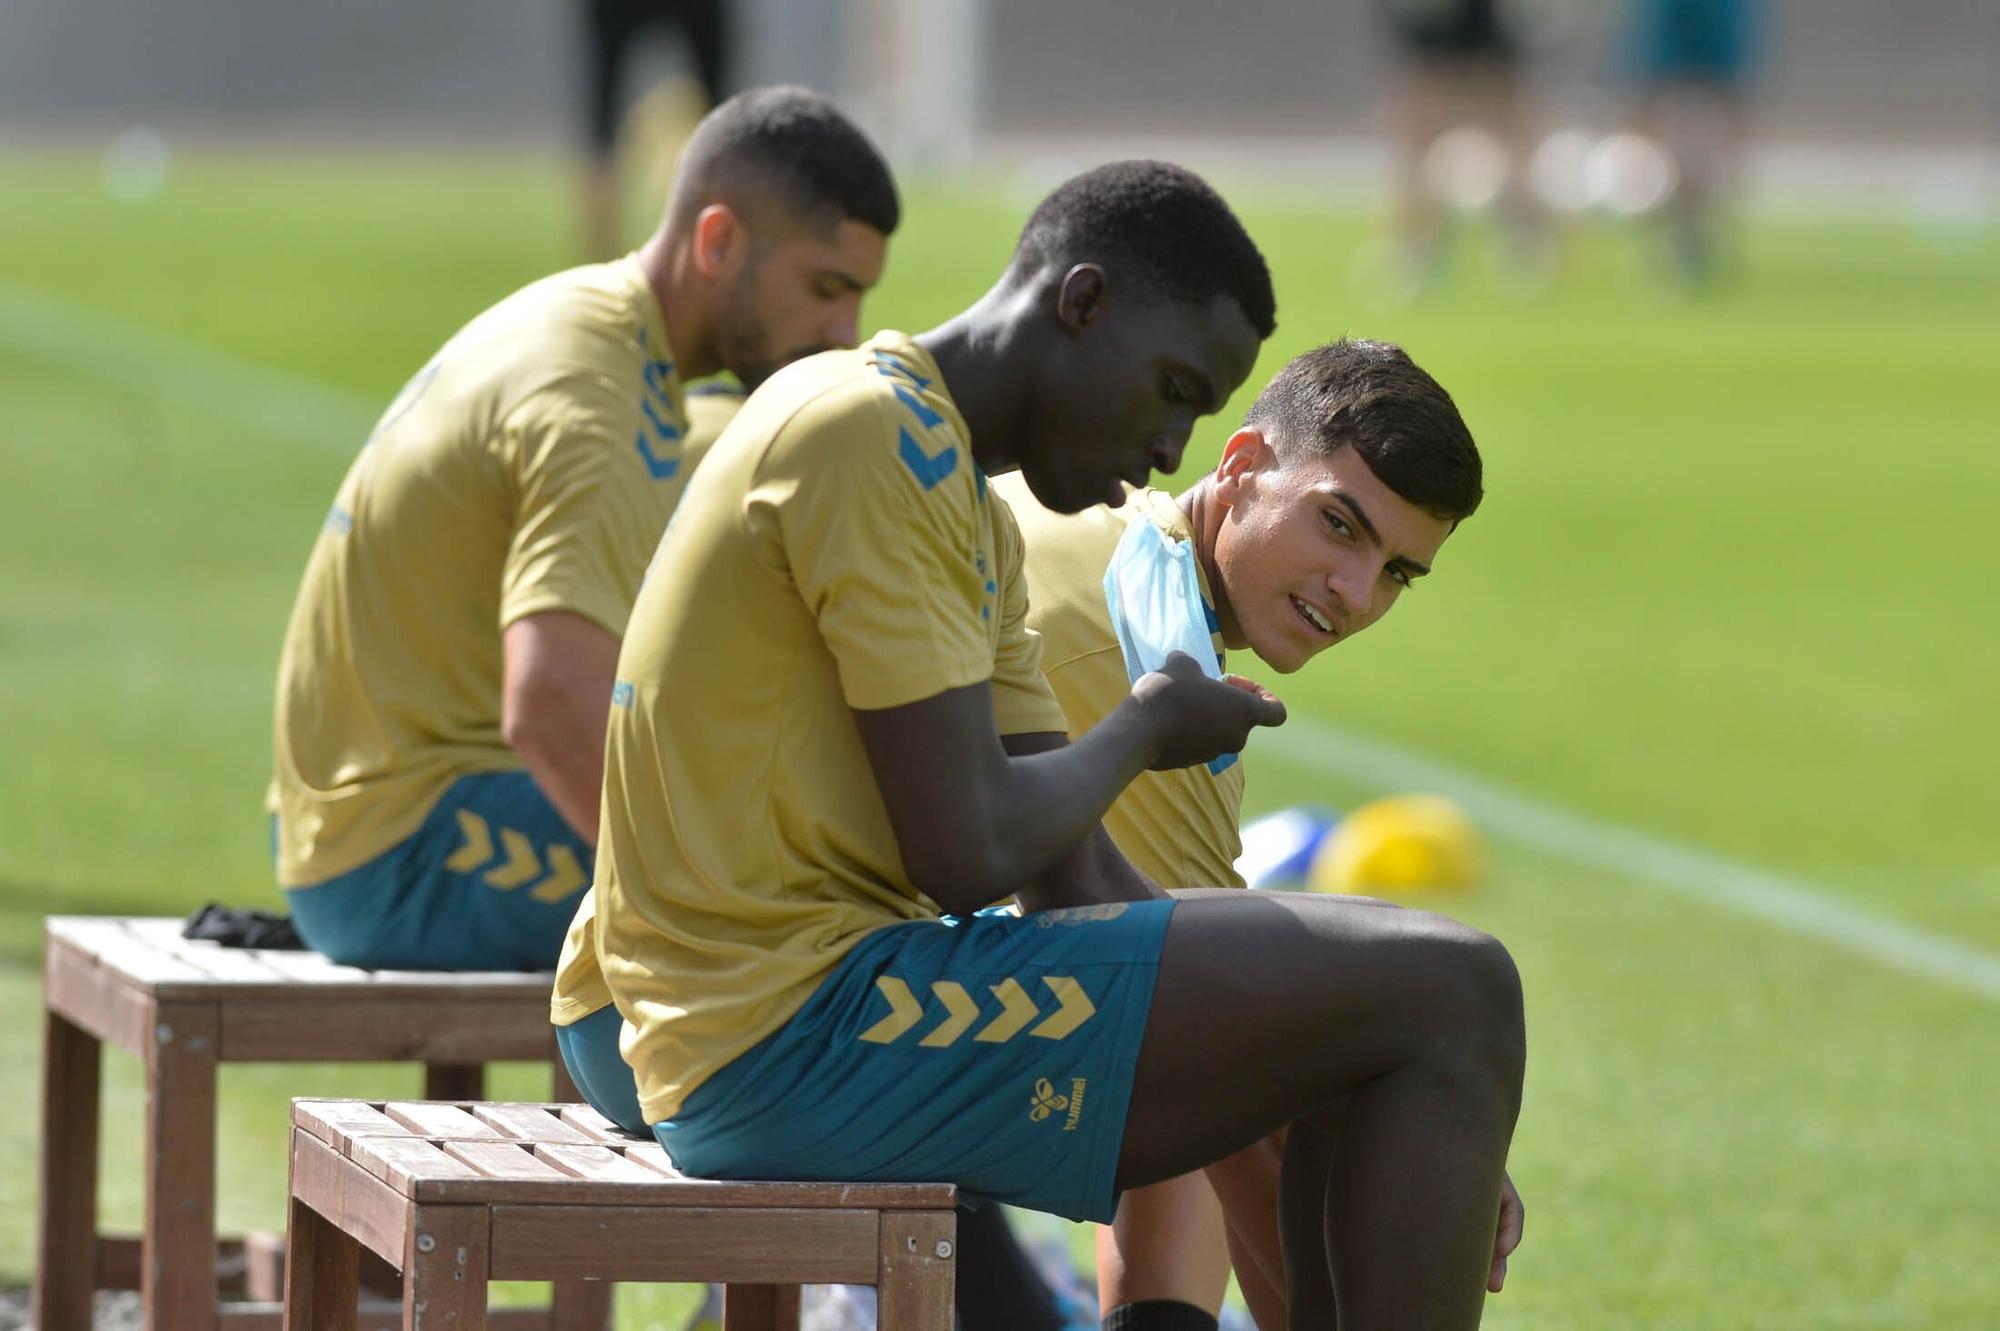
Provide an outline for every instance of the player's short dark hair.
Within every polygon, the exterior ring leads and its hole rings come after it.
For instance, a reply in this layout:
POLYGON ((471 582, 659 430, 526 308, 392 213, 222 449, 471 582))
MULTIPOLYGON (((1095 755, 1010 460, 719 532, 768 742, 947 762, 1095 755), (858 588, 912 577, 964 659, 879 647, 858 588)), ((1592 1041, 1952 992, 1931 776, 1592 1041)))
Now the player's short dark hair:
POLYGON ((1275 329, 1275 298, 1269 271, 1262 254, 1222 197, 1194 172, 1168 162, 1130 159, 1097 167, 1060 184, 1035 210, 1024 227, 1009 266, 1010 275, 1027 275, 1048 265, 1099 264, 1117 286, 1203 306, 1219 295, 1233 300, 1262 339, 1275 329))
POLYGON ((748 196, 765 191, 786 212, 830 225, 850 218, 886 235, 894 232, 900 220, 900 200, 889 167, 874 143, 829 99, 801 86, 774 86, 749 89, 722 102, 700 122, 682 154, 669 213, 684 222, 708 202, 723 201, 740 208, 753 202, 748 196))
POLYGON ((1475 512, 1482 498, 1482 464, 1478 449, 1451 396, 1398 345, 1381 341, 1344 338, 1293 358, 1267 385, 1250 408, 1244 425, 1263 430, 1282 461, 1308 453, 1323 455, 1352 446, 1375 475, 1400 497, 1442 520, 1457 523, 1475 512))

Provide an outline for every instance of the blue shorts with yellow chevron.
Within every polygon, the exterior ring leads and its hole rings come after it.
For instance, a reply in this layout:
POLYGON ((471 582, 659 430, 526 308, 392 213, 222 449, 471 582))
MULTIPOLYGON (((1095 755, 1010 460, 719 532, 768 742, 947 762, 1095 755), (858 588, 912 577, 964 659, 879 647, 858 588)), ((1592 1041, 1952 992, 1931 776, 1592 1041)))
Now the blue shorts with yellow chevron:
POLYGON ((1024 917, 992 913, 891 926, 867 935, 840 963, 791 1021, 697 1088, 672 1120, 654 1126, 656 1136, 681 1170, 697 1177, 956 1182, 970 1199, 1000 1201, 1078 1219, 1109 1221, 1117 1208, 1114 1182, 1133 1078, 1172 902, 1167 900, 1046 912, 1024 917))
POLYGON ((526 772, 471 774, 453 782, 414 835, 360 867, 313 886, 286 890, 296 925, 306 943, 339 963, 366 967, 433 970, 541 970, 555 967, 570 921, 590 880, 592 855, 526 772))

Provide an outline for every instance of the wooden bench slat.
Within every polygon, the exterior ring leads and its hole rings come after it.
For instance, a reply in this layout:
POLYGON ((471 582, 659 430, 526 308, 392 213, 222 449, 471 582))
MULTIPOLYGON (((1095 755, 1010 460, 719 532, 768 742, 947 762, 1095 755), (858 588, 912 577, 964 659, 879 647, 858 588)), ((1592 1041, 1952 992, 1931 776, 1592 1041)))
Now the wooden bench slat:
POLYGON ((545 998, 552 992, 554 979, 553 972, 376 970, 370 973, 375 984, 387 987, 407 987, 412 989, 497 990, 513 993, 537 993, 545 998))
POLYGON ((627 1159, 609 1146, 546 1143, 535 1146, 536 1155, 560 1171, 581 1179, 600 1182, 653 1183, 660 1179, 657 1173, 627 1159))
POLYGON ((178 958, 203 971, 212 979, 231 985, 248 985, 263 988, 291 983, 290 978, 267 963, 262 953, 244 949, 227 948, 212 942, 183 941, 183 945, 174 952, 178 958))
POLYGON ((318 952, 306 950, 252 949, 267 966, 294 983, 348 987, 374 985, 377 973, 335 963, 318 952))
POLYGON ((470 1112, 506 1137, 536 1143, 549 1142, 590 1143, 598 1139, 561 1120, 558 1107, 541 1105, 502 1103, 483 1103, 471 1106, 470 1112))
POLYGON ((637 1140, 625 1132, 588 1104, 564 1104, 559 1107, 559 1115, 562 1122, 596 1141, 621 1144, 637 1140))
POLYGON ((626 1157, 659 1175, 674 1179, 680 1179, 686 1177, 678 1171, 657 1141, 631 1143, 625 1150, 626 1157))
POLYGON ((545 1005, 553 983, 552 972, 471 972, 373 971, 337 965, 315 952, 224 948, 212 942, 180 938, 183 921, 170 917, 54 916, 45 921, 49 939, 87 956, 132 983, 170 988, 176 998, 299 999, 303 988, 367 989, 383 997, 447 996, 545 1005))
POLYGON ((209 981, 207 974, 133 931, 131 918, 49 917, 45 926, 50 936, 87 955, 102 966, 135 981, 151 984, 209 981))
POLYGON ((420 1138, 372 1137, 353 1137, 347 1141, 345 1153, 369 1172, 408 1196, 417 1196, 416 1184, 451 1180, 472 1181, 483 1177, 473 1167, 448 1155, 436 1144, 420 1138))
POLYGON ((234 1061, 409 1061, 465 1063, 511 1060, 546 1061, 554 1052, 545 996, 474 997, 437 991, 421 995, 369 986, 352 986, 335 991, 294 984, 283 990, 259 991, 254 1001, 246 993, 221 1001, 224 1058, 234 1061))
POLYGON ((342 1100, 300 1099, 293 1102, 294 1121, 321 1140, 342 1149, 351 1137, 412 1137, 417 1135, 405 1126, 391 1119, 376 1106, 365 1102, 342 1100))
POLYGON ((384 1114, 427 1137, 457 1140, 501 1139, 502 1134, 457 1105, 437 1102, 390 1102, 384 1106, 384 1114))
POLYGON ((955 1189, 946 1184, 886 1184, 822 1182, 758 1182, 656 1178, 646 1182, 627 1180, 595 1180, 565 1175, 553 1178, 444 1177, 410 1171, 405 1194, 418 1204, 465 1205, 614 1205, 638 1208, 752 1210, 780 1208, 814 1210, 856 1207, 879 1210, 934 1209, 955 1205, 955 1189))
POLYGON ((514 1141, 451 1141, 440 1144, 445 1153, 475 1168, 482 1175, 493 1179, 522 1180, 533 1182, 562 1180, 570 1177, 536 1156, 528 1144, 514 1141))

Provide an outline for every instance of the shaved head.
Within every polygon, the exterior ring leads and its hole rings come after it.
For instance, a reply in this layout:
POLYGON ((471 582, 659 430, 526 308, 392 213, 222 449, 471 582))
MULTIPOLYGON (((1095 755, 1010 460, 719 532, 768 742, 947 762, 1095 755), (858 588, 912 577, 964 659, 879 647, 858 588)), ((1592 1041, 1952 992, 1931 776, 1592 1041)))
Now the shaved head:
POLYGON ((701 122, 684 151, 666 213, 670 229, 685 231, 704 207, 726 205, 755 231, 807 228, 829 235, 844 221, 855 221, 887 237, 900 221, 900 203, 889 168, 874 144, 829 100, 803 87, 781 86, 749 90, 723 102, 701 122))

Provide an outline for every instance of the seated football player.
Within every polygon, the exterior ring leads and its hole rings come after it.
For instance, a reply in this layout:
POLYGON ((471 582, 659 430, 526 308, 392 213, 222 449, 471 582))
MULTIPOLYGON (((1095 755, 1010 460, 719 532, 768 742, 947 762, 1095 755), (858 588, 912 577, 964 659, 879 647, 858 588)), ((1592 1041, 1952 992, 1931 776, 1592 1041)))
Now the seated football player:
POLYGON ((799 88, 748 91, 710 113, 693 137, 658 231, 633 255, 547 277, 509 296, 458 331, 393 401, 349 470, 316 543, 290 620, 277 682, 272 794, 276 869, 304 940, 337 961, 371 967, 533 969, 552 967, 592 868, 602 776, 602 739, 620 638, 642 575, 693 467, 681 380, 728 369, 752 385, 790 358, 856 341, 860 297, 879 277, 900 206, 888 168, 868 139, 825 99, 799 88))
MULTIPOLYGON (((1481 500, 1480 455, 1450 396, 1399 348, 1382 342, 1342 340, 1298 356, 1265 386, 1213 470, 1177 497, 1157 488, 1132 491, 1123 504, 1066 516, 1040 506, 1017 473, 993 479, 1023 530, 1030 627, 1043 638, 1043 667, 1076 740, 1117 707, 1134 681, 1178 648, 1222 671, 1225 650, 1252 650, 1269 668, 1285 674, 1381 620, 1413 582, 1430 572, 1440 545, 1481 500)), ((1199 1173, 1123 1194, 1114 1225, 1099 1227, 1097 1271, 1105 1325, 1113 1331, 1215 1327, 1234 1251, 1239 1283, 1261 1326, 1284 1326, 1282 1288, 1254 1257, 1273 1250, 1280 1141, 1271 1139, 1199 1173), (1227 1220, 1265 1232, 1260 1240, 1231 1235, 1227 1220), (1227 1215, 1216 1193, 1233 1199, 1227 1215)), ((1155 883, 1170 889, 1243 885, 1236 871, 1245 764, 1225 759, 1137 777, 1105 814, 1104 825, 1120 852, 1155 883)), ((1509 1190, 1490 1284, 1495 1290, 1519 1231, 1520 1205, 1509 1190)))
POLYGON ((1160 163, 1117 163, 1066 182, 1035 210, 997 284, 970 308, 927 334, 891 333, 790 366, 753 394, 711 453, 636 602, 614 690, 594 912, 568 939, 553 1006, 572 1063, 630 1068, 644 1121, 678 1166, 695 1177, 953 1181, 969 1196, 1108 1221, 1119 1192, 1199 1170, 1285 1128, 1284 1273, 1296 1325, 1471 1327, 1480 1317, 1525 1056, 1519 975, 1497 941, 1442 917, 1299 894, 1165 893, 1117 853, 1100 820, 1133 778, 1238 753, 1255 727, 1282 722, 1283 705, 1262 687, 1173 652, 1073 743, 1029 632, 1019 530, 986 476, 1015 468, 1044 507, 1074 513, 1175 468, 1192 427, 1244 381, 1275 316, 1267 268, 1227 205, 1191 173, 1160 163), (1030 915, 985 911, 1014 896, 1030 915))

